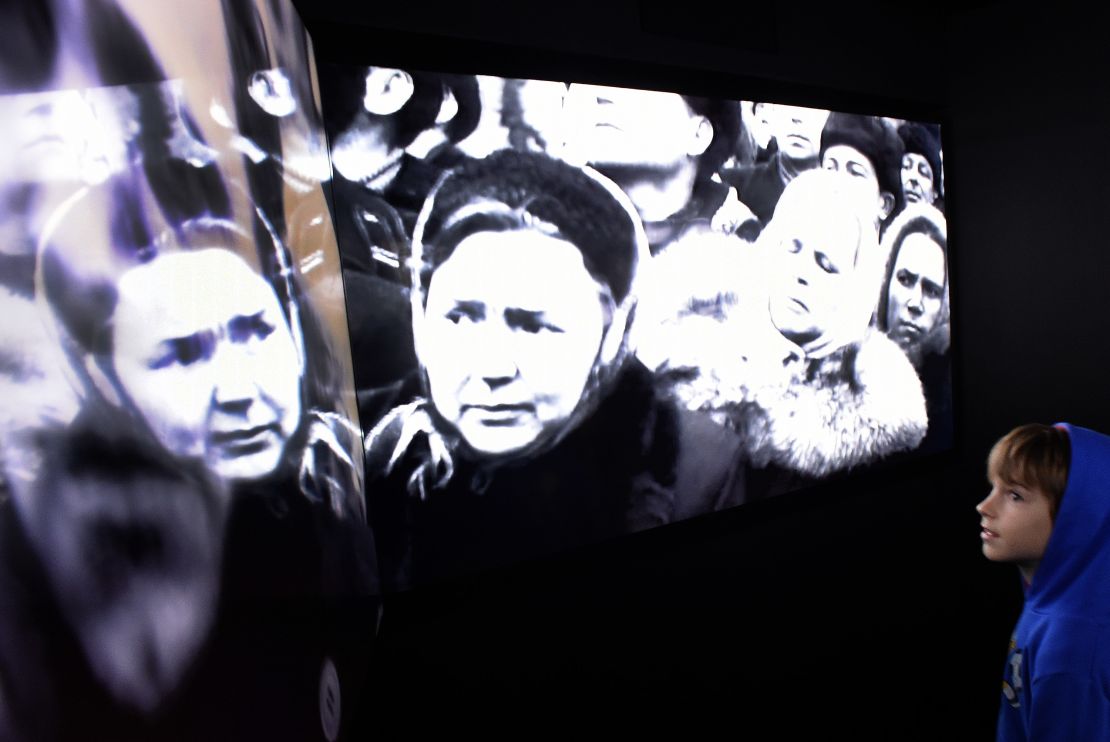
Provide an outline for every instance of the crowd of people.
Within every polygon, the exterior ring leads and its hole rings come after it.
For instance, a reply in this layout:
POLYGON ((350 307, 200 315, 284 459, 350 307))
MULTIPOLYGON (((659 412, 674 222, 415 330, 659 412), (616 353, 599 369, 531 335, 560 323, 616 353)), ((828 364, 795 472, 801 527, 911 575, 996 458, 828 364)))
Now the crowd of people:
POLYGON ((362 672, 360 649, 375 630, 380 595, 717 511, 915 451, 941 449, 951 440, 948 273, 941 150, 935 125, 762 102, 731 101, 656 91, 366 67, 319 66, 320 111, 316 110, 305 34, 286 2, 222 0, 177 30, 228 40, 222 75, 200 81, 171 74, 197 63, 188 53, 160 48, 143 5, 127 0, 55 0, 0 7, 0 317, 0 738, 80 739, 91 727, 114 739, 254 737, 336 740, 351 722, 340 691, 362 672))
POLYGON ((383 556, 383 580, 393 588, 697 515, 775 494, 912 451, 939 450, 951 443, 947 244, 939 131, 935 125, 773 103, 720 100, 652 90, 477 77, 478 96, 458 97, 458 77, 390 68, 321 66, 322 109, 335 165, 332 207, 337 220, 367 456, 368 504, 383 556), (431 130, 439 133, 439 156, 419 158, 406 146, 431 130), (629 229, 642 236, 642 250, 632 250, 629 229))
POLYGON ((316 213, 304 211, 305 173, 285 163, 322 133, 293 119, 312 117, 305 105, 304 27, 285 3, 225 1, 174 20, 177 37, 229 38, 228 53, 211 57, 226 73, 207 80, 175 76, 195 59, 154 45, 156 17, 116 0, 60 0, 0 5, 0 234, 0 388, 0 738, 7 740, 127 739, 337 739, 350 722, 341 697, 366 671, 366 650, 379 614, 376 550, 366 521, 360 436, 346 356, 348 340, 325 310, 330 297, 316 269, 336 247, 313 240, 328 211, 318 179, 316 213), (209 97, 208 111, 190 104, 209 97))

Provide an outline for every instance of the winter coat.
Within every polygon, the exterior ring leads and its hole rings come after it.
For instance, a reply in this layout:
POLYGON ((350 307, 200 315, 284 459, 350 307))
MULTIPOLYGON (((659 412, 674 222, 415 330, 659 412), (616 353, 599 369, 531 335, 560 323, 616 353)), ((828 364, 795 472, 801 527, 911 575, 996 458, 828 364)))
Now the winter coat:
POLYGON ((551 449, 529 458, 493 467, 459 454, 451 478, 441 486, 429 485, 421 491, 409 485, 427 453, 428 442, 422 436, 403 446, 401 417, 386 417, 384 426, 368 442, 367 468, 370 517, 377 539, 384 590, 398 590, 563 551, 743 503, 745 465, 736 436, 703 418, 679 409, 656 394, 650 374, 636 363, 628 368, 610 394, 584 422, 551 449))

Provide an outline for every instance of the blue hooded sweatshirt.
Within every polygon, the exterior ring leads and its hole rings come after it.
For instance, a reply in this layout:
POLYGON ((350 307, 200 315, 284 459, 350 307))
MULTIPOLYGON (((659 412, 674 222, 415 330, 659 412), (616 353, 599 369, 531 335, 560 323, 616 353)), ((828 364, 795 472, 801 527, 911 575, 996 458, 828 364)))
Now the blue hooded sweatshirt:
POLYGON ((1110 437, 1064 423, 1070 439, 1071 461, 1065 490, 1046 550, 1026 593, 1024 608, 1013 635, 1005 668, 997 739, 1001 742, 1110 742, 1110 437))

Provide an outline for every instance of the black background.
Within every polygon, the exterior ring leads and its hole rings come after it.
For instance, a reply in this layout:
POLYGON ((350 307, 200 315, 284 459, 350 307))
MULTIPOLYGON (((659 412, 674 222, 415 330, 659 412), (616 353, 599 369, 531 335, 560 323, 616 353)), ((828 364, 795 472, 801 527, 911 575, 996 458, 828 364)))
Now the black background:
POLYGON ((1104 20, 1059 3, 1038 11, 995 1, 898 7, 872 2, 810 8, 782 3, 715 9, 707 4, 585 3, 458 4, 448 9, 335 0, 296 2, 322 59, 509 75, 587 79, 751 99, 767 99, 943 122, 950 243, 958 442, 954 454, 878 472, 503 572, 387 598, 369 691, 358 700, 361 734, 514 729, 527 736, 557 726, 581 732, 649 728, 667 718, 692 731, 722 718, 726 734, 761 738, 992 739, 1006 642, 1022 602, 1015 568, 986 563, 980 553, 975 504, 985 493, 983 462, 992 441, 1020 422, 1062 420, 1110 431, 1110 400, 1103 383, 1110 323, 1105 285, 1110 272, 1110 102, 1104 20))

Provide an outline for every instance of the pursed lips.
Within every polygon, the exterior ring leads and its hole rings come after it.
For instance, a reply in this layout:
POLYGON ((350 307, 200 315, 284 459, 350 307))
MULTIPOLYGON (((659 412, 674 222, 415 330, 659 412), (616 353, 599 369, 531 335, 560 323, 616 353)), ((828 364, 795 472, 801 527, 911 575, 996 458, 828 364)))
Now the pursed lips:
POLYGON ((521 423, 523 418, 535 414, 535 406, 527 403, 508 403, 506 404, 470 404, 461 406, 461 413, 470 415, 477 418, 477 422, 483 426, 498 427, 513 427, 521 423))
POLYGON ((238 446, 247 445, 260 441, 268 433, 279 433, 278 422, 268 424, 231 430, 215 431, 210 434, 210 441, 217 446, 238 446))
POLYGON ((924 334, 924 329, 916 324, 903 320, 898 323, 898 328, 902 333, 915 337, 924 334))
POLYGON ((534 405, 529 403, 504 403, 500 404, 464 404, 461 408, 463 412, 474 410, 480 412, 501 413, 524 412, 529 412, 534 411, 534 405))

